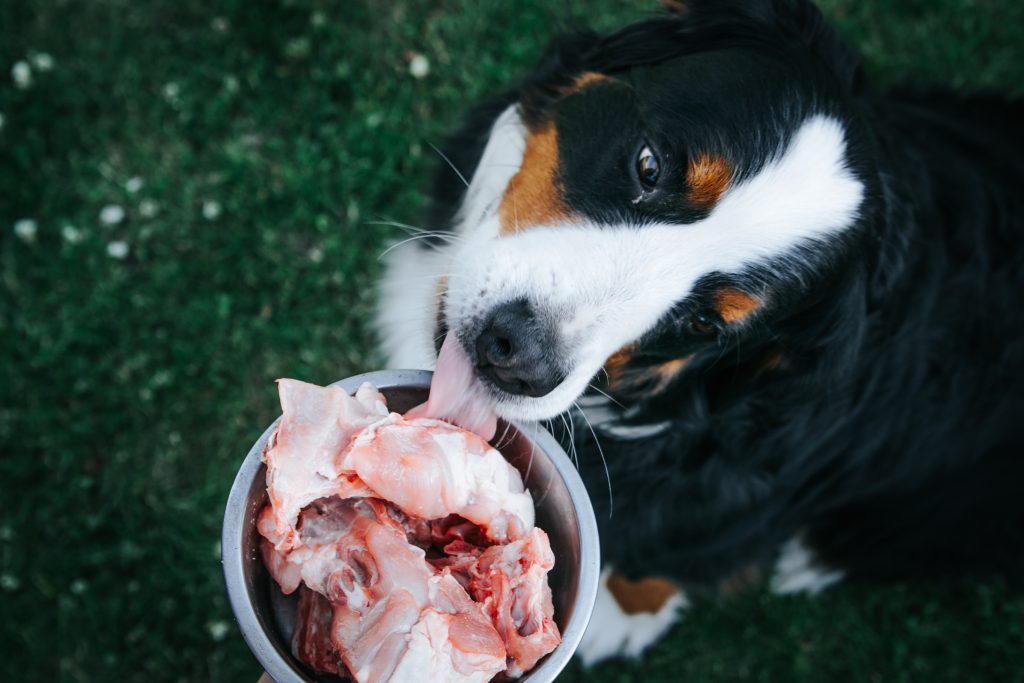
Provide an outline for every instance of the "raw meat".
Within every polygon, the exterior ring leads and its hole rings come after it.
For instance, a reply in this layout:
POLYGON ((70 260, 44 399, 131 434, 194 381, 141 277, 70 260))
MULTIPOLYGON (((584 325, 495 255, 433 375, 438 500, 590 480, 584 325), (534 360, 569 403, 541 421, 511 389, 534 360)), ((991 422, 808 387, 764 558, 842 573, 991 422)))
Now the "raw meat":
POLYGON ((534 506, 518 472, 479 436, 425 415, 437 408, 421 407, 414 419, 388 412, 383 397, 371 385, 363 385, 352 398, 339 389, 318 387, 293 380, 279 380, 283 417, 265 452, 269 502, 258 521, 264 564, 286 594, 304 584, 292 650, 315 670, 349 675, 359 682, 422 680, 483 683, 502 671, 518 677, 559 644, 546 577, 554 562, 546 534, 534 526, 534 506))

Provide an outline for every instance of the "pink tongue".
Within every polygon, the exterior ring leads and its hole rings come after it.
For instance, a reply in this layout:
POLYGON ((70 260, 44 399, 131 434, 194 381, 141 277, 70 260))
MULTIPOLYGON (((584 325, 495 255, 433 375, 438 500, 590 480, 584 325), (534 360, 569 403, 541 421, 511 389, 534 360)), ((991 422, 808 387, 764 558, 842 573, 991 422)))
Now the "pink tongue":
POLYGON ((427 402, 412 409, 405 414, 407 418, 429 417, 447 420, 463 428, 474 432, 488 441, 495 436, 497 425, 497 417, 484 396, 480 392, 473 369, 468 358, 462 350, 454 334, 449 333, 442 344, 432 381, 427 402))

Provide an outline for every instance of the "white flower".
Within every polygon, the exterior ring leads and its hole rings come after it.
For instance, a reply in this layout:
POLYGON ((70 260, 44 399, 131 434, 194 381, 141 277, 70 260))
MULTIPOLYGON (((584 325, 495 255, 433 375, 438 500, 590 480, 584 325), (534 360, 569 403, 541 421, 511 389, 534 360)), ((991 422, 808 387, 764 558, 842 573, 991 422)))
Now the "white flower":
POLYGON ((180 94, 180 88, 176 82, 168 82, 163 87, 163 95, 166 100, 170 102, 176 101, 180 94))
POLYGON ((124 186, 126 191, 132 194, 139 192, 144 187, 144 182, 142 178, 137 176, 133 176, 126 181, 124 186))
POLYGON ((220 203, 214 200, 208 200, 203 203, 202 212, 204 218, 211 221, 216 220, 221 215, 222 209, 220 203))
POLYGON ((304 59, 309 56, 311 49, 311 44, 309 39, 305 37, 300 37, 288 41, 285 45, 284 52, 286 57, 293 60, 299 60, 304 59))
POLYGON ((106 205, 101 211, 99 217, 100 221, 105 225, 112 226, 121 223, 125 217, 125 211, 120 205, 106 205))
POLYGON ((240 81, 235 75, 227 75, 223 80, 223 84, 226 91, 230 94, 236 94, 240 89, 240 81))
POLYGON ((143 199, 139 204, 138 209, 141 216, 148 219, 156 216, 159 211, 159 206, 153 199, 143 199))
POLYGON ((429 73, 430 65, 429 61, 423 54, 414 54, 409 63, 409 71, 412 76, 417 79, 422 79, 429 73))
POLYGON ((324 26, 327 22, 327 17, 322 11, 316 11, 312 13, 310 20, 312 25, 313 26, 318 28, 324 26))
POLYGON ((69 589, 71 593, 77 595, 81 595, 87 591, 87 585, 85 581, 81 579, 74 579, 70 585, 69 589))
POLYGON ((214 641, 222 641, 227 635, 230 629, 229 625, 224 621, 219 620, 207 622, 206 627, 214 641))
POLYGON ((215 31, 219 33, 225 33, 230 29, 230 25, 227 19, 223 17, 214 17, 211 21, 211 28, 215 31))
POLYGON ((32 82, 32 73, 30 65, 25 60, 20 60, 14 64, 11 70, 11 75, 16 87, 20 89, 25 89, 31 86, 32 82))
POLYGON ((51 71, 54 67, 55 63, 53 57, 49 54, 44 52, 42 53, 36 53, 31 57, 32 63, 36 70, 43 72, 51 71))
POLYGON ((81 231, 73 225, 68 224, 62 227, 61 233, 64 240, 70 244, 76 244, 80 242, 83 236, 81 231))
POLYGON ((107 244, 107 253, 110 257, 118 260, 122 260, 128 255, 129 249, 128 245, 124 241, 116 240, 107 244))
POLYGON ((15 222, 14 229, 15 235, 27 243, 30 243, 34 241, 37 234, 37 224, 35 220, 25 218, 27 219, 21 219, 15 222))
POLYGON ((311 262, 317 264, 322 262, 324 255, 322 249, 319 247, 313 247, 307 252, 307 256, 311 262))
POLYGON ((17 590, 20 586, 20 581, 16 576, 7 573, 0 575, 0 588, 1 588, 7 591, 12 591, 17 590))

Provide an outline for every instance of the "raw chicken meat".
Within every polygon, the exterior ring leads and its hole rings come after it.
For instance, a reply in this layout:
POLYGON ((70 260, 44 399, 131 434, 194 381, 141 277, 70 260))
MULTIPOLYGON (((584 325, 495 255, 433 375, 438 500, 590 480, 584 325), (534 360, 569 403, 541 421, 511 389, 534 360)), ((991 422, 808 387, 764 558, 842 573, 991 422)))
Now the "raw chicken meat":
POLYGON ((361 682, 422 680, 483 683, 503 671, 515 678, 531 668, 560 642, 546 576, 555 562, 545 533, 534 526, 534 506, 518 472, 479 436, 428 416, 438 411, 427 403, 405 417, 388 411, 381 393, 366 383, 351 397, 339 389, 318 387, 293 380, 279 380, 283 417, 265 452, 269 501, 257 521, 266 568, 287 595, 303 585, 293 647, 294 654, 318 671, 348 675, 361 682))
POLYGON ((545 531, 535 527, 527 536, 506 545, 491 546, 482 552, 470 549, 471 560, 459 566, 455 563, 449 568, 455 573, 461 570, 471 595, 482 607, 497 629, 507 649, 509 663, 506 673, 516 678, 533 667, 540 657, 554 649, 561 640, 553 620, 552 598, 546 575, 554 565, 554 558, 545 531))

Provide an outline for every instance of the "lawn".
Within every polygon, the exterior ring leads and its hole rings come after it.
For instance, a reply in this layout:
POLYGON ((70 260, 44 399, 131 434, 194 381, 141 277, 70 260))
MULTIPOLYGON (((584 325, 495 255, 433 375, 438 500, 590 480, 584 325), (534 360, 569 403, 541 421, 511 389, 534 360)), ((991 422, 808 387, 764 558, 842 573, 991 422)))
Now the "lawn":
MULTIPOLYGON (((218 540, 223 505, 239 460, 278 411, 273 380, 284 375, 324 383, 381 365, 369 325, 381 249, 402 233, 379 221, 417 222, 428 171, 437 161, 430 146, 452 130, 469 104, 528 70, 557 28, 581 23, 609 29, 656 10, 656 2, 457 0, 223 0, 10 0, 0 3, 0 645, 7 681, 255 681, 259 671, 233 623, 221 580, 218 540), (413 55, 424 56, 430 69, 411 74, 413 55)), ((670 637, 641 662, 614 662, 587 672, 574 665, 565 681, 1024 681, 1024 594, 1000 584, 844 586, 813 600, 757 593, 698 603, 670 637)), ((823 9, 863 53, 876 84, 916 79, 1022 91, 1024 6, 1019 0, 826 0, 823 9)))

